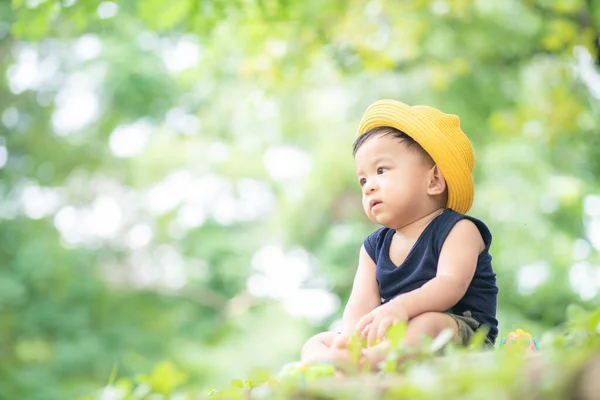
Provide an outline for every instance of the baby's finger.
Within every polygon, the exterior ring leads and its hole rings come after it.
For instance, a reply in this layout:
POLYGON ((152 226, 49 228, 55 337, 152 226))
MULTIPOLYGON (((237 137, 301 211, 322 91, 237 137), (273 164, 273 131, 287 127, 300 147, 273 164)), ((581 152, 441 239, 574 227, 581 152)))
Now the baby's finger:
POLYGON ((369 327, 367 343, 368 343, 368 346, 371 346, 375 341, 377 337, 378 328, 381 322, 377 320, 372 322, 369 327))
POLYGON ((369 330, 372 324, 370 323, 362 330, 361 334, 361 338, 366 339, 368 335, 369 330))
POLYGON ((356 329, 357 332, 361 332, 372 322, 374 317, 373 314, 369 313, 365 315, 357 322, 356 329))
POLYGON ((377 338, 380 339, 384 337, 386 333, 389 328, 393 323, 394 322, 389 319, 385 319, 380 322, 380 323, 377 330, 377 338))

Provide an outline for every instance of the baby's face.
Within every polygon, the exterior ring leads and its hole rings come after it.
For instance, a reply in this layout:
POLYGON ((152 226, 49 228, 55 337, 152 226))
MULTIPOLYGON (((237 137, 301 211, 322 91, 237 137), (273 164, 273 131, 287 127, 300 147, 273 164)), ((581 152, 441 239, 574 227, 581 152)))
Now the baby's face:
POLYGON ((412 221, 415 213, 427 199, 427 189, 432 168, 418 151, 409 148, 400 140, 391 135, 376 136, 365 142, 355 155, 355 162, 358 182, 362 188, 362 202, 366 215, 375 222, 393 229, 397 229, 412 221))

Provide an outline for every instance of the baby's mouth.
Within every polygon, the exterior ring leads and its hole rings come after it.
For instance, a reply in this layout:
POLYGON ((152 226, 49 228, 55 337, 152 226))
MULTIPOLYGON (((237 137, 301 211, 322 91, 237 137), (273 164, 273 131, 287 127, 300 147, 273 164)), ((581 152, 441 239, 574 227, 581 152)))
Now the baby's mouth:
POLYGON ((376 200, 371 200, 370 205, 370 209, 372 209, 376 206, 382 203, 380 202, 382 201, 376 200))

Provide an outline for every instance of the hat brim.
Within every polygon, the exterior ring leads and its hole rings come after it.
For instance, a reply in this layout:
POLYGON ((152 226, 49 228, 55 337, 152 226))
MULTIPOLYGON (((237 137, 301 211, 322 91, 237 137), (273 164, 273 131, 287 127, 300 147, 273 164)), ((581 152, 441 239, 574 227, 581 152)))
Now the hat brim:
POLYGON ((474 186, 471 171, 463 158, 451 153, 455 146, 452 141, 452 134, 445 133, 418 109, 397 101, 387 100, 381 100, 372 104, 366 111, 361 121, 358 132, 358 137, 374 128, 388 126, 399 130, 405 133, 415 140, 431 157, 438 166, 444 177, 448 188, 448 196, 447 207, 464 214, 472 207, 474 193, 474 186))

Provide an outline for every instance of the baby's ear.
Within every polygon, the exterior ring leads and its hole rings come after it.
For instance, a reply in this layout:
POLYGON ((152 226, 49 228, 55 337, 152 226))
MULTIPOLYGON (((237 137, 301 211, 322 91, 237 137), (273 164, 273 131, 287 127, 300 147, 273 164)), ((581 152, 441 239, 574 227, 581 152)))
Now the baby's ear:
POLYGON ((447 187, 445 179, 441 171, 437 165, 434 165, 429 172, 429 182, 427 194, 432 195, 440 195, 445 192, 447 187))

